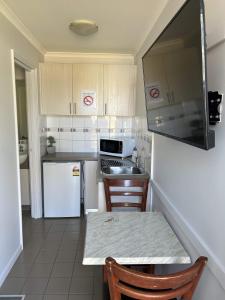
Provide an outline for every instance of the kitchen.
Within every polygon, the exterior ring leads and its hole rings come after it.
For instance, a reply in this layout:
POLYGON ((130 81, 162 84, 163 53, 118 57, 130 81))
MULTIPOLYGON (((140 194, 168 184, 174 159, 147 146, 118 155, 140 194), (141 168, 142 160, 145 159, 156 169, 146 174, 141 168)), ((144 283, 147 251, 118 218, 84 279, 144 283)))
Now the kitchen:
MULTIPOLYGON (((101 299, 102 283, 108 279, 111 294, 113 290, 110 274, 116 270, 134 275, 132 268, 138 265, 147 273, 166 274, 188 268, 190 263, 200 271, 206 265, 193 299, 224 299, 223 258, 221 254, 221 241, 215 232, 222 227, 222 167, 222 135, 223 123, 208 127, 209 115, 205 85, 206 71, 204 58, 207 54, 208 73, 210 90, 217 91, 221 99, 223 90, 222 78, 223 18, 216 18, 222 13, 224 4, 219 0, 216 6, 209 0, 205 0, 206 38, 200 29, 204 28, 203 9, 203 1, 143 1, 130 6, 130 1, 106 3, 85 2, 78 0, 79 5, 69 2, 63 7, 61 2, 20 1, 4 0, 0 6, 0 20, 2 31, 1 63, 3 72, 1 78, 1 132, 2 136, 1 159, 2 190, 0 217, 2 224, 0 231, 1 254, 0 267, 0 295, 26 295, 27 300, 74 299, 87 300, 101 299), (26 150, 26 163, 29 167, 28 194, 27 201, 22 201, 19 173, 20 159, 15 96, 15 64, 25 69, 28 118, 28 146, 26 150), (177 31, 170 29, 173 24, 192 26, 196 35, 175 38, 177 31), (197 6, 191 15, 192 22, 187 21, 191 13, 183 13, 189 2, 197 6), (20 209, 24 202, 29 210, 29 215, 20 209), (207 222, 213 210, 218 217, 207 222), (86 35, 89 29, 92 34, 84 36, 77 35, 77 29, 86 35), (179 14, 184 16, 183 22, 176 21, 179 14), (221 174, 215 181, 211 173, 221 174), (138 208, 143 212, 133 212, 133 207, 138 208), (111 203, 111 196, 120 200, 111 203), (132 266, 131 270, 124 269, 127 264, 132 266), (170 30, 167 39, 164 29, 170 30)), ((218 121, 222 117, 218 109, 218 121)), ((108 291, 104 282, 104 293, 108 291)))

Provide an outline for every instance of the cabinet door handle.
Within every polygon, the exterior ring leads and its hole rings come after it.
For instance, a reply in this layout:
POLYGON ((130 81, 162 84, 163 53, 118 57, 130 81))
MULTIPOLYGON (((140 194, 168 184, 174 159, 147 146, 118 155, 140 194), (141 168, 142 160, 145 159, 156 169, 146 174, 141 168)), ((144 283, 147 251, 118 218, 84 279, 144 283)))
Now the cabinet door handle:
POLYGON ((69 105, 70 109, 69 107, 70 111, 70 116, 72 113, 72 103, 70 101, 69 105))
POLYGON ((74 114, 76 114, 76 103, 72 104, 74 105, 74 114))
POLYGON ((168 102, 170 105, 170 95, 168 91, 166 94, 167 96, 168 102))
POLYGON ((171 93, 172 102, 175 103, 175 99, 174 92, 173 90, 171 93))
POLYGON ((105 116, 107 113, 107 104, 105 102, 105 116))

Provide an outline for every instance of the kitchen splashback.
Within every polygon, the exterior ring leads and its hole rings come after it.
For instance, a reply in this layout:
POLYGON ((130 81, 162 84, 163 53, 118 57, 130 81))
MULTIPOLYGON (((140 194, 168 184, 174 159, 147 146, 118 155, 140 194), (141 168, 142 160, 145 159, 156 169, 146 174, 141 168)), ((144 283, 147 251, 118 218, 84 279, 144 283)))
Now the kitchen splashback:
POLYGON ((57 117, 47 116, 47 126, 44 130, 47 132, 47 136, 53 136, 56 141, 56 152, 94 152, 98 151, 98 141, 100 137, 104 137, 127 136, 133 136, 133 118, 117 117, 99 117, 95 116, 81 117, 74 116, 76 117, 57 117))
POLYGON ((60 117, 47 116, 46 127, 41 128, 41 132, 47 133, 47 136, 53 136, 56 141, 56 152, 97 152, 99 143, 98 142, 101 137, 111 138, 120 136, 123 137, 134 137, 136 141, 136 145, 138 150, 138 154, 140 158, 140 163, 148 169, 150 169, 151 139, 151 133, 147 131, 147 122, 145 117, 142 118, 138 117, 133 118, 125 117, 100 117, 94 116, 84 117, 70 116, 66 117, 58 116, 60 117))

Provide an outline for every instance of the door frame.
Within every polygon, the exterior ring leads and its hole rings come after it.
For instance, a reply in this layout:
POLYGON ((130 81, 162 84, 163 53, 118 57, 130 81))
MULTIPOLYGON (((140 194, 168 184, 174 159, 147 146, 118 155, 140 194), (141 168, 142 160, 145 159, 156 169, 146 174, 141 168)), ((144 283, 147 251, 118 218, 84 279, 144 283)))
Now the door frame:
POLYGON ((26 92, 27 116, 28 135, 29 145, 28 151, 29 159, 29 172, 30 186, 31 208, 31 214, 32 218, 42 218, 42 198, 41 175, 41 163, 40 140, 40 120, 39 111, 38 78, 38 72, 36 67, 27 62, 11 49, 11 65, 12 69, 13 91, 14 115, 16 135, 17 165, 17 176, 19 208, 19 213, 21 225, 21 239, 22 237, 22 217, 21 206, 22 204, 21 199, 20 176, 19 151, 18 129, 17 116, 17 103, 16 96, 15 73, 15 63, 25 69, 26 92))

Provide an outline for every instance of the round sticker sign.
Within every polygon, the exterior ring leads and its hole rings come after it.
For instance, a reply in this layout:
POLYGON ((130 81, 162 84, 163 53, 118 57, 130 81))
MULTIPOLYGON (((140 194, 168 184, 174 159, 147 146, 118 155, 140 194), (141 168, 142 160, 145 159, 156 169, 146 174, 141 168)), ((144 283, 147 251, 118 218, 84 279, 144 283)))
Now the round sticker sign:
POLYGON ((160 92, 158 88, 154 88, 150 89, 149 93, 152 98, 156 99, 160 96, 160 92))
POLYGON ((91 106, 93 104, 94 100, 92 96, 85 96, 83 100, 84 104, 88 106, 91 106))

